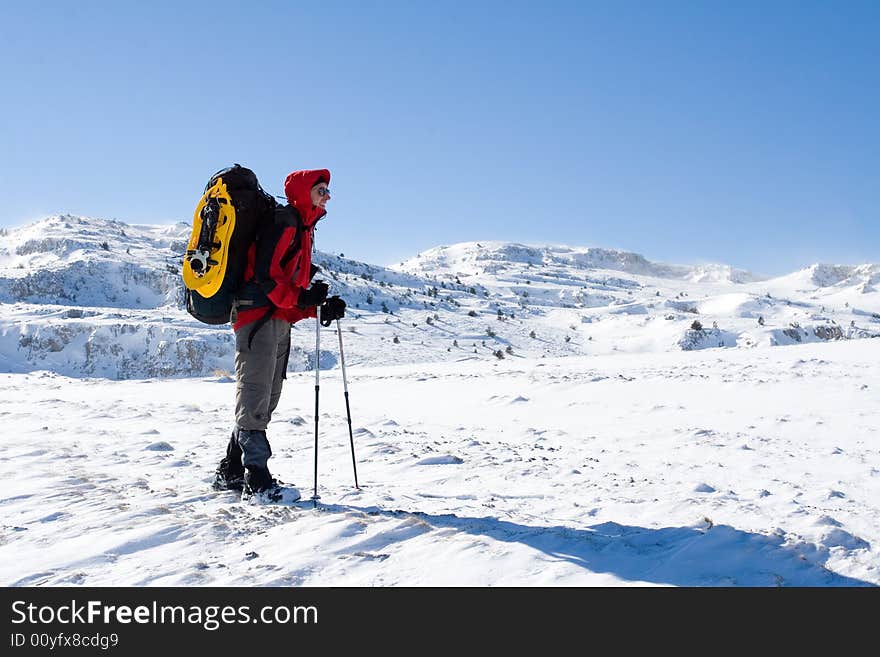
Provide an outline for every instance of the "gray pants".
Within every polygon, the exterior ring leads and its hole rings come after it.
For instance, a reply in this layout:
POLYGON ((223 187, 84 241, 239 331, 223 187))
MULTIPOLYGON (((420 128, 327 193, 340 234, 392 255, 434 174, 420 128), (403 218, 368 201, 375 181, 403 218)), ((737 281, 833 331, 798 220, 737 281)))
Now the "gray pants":
POLYGON ((236 424, 239 429, 239 444, 243 450, 243 465, 259 465, 264 467, 271 453, 265 432, 280 398, 290 352, 290 323, 280 319, 270 319, 256 332, 249 348, 248 344, 254 324, 243 327, 235 333, 236 341, 235 366, 236 374, 236 424))

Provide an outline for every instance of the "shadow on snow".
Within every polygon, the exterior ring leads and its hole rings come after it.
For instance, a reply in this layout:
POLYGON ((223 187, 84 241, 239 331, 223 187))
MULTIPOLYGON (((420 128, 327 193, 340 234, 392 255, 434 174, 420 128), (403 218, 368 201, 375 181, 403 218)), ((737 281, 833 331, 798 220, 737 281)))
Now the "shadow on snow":
POLYGON ((829 555, 827 548, 809 543, 787 543, 784 537, 747 532, 725 525, 716 525, 706 529, 690 527, 666 527, 655 529, 608 522, 581 529, 559 526, 531 526, 488 517, 463 517, 452 514, 441 515, 335 504, 320 506, 318 510, 325 512, 352 512, 393 519, 417 518, 434 529, 452 529, 458 532, 487 537, 495 541, 518 543, 545 554, 552 560, 566 561, 591 572, 609 574, 628 582, 693 587, 705 586, 724 587, 749 586, 841 587, 874 586, 872 583, 838 574, 824 567, 829 555))

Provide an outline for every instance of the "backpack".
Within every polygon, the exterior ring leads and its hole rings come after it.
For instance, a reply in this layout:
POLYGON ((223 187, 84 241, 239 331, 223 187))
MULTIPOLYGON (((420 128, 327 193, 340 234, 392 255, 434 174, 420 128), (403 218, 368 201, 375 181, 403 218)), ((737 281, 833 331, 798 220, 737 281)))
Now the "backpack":
POLYGON ((236 296, 243 281, 249 250, 264 226, 272 223, 276 200, 262 189, 253 171, 237 164, 217 172, 211 177, 195 209, 192 231, 183 264, 183 277, 187 310, 193 317, 206 324, 218 325, 228 323, 235 303, 236 296))

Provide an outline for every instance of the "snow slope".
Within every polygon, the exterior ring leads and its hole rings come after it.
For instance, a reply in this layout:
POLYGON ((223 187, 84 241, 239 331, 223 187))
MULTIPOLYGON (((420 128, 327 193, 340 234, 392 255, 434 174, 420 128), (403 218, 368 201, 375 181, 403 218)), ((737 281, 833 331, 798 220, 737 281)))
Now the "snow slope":
MULTIPOLYGON (((571 586, 859 586, 880 584, 880 355, 876 341, 862 340, 751 350, 724 350, 352 368, 349 379, 360 490, 355 490, 339 371, 322 375, 319 505, 265 506, 240 503, 234 493, 210 491, 209 484, 230 428, 234 383, 227 378, 129 380, 73 379, 52 373, 0 374, 0 413, 16 437, 0 444, 0 582, 4 585, 88 585, 571 586)), ((274 474, 300 487, 307 500, 313 487, 312 374, 292 373, 269 432, 275 454, 270 463, 274 474)))

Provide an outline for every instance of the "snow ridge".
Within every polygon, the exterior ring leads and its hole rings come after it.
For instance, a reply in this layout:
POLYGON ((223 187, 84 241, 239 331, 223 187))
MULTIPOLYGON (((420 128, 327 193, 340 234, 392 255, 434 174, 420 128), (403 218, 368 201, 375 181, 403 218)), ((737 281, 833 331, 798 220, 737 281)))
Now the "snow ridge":
MULTIPOLYGON (((349 305, 343 324, 353 364, 400 364, 421 362, 487 360, 726 348, 752 348, 880 336, 880 265, 814 265, 782 277, 768 280, 723 264, 677 265, 652 262, 638 254, 611 249, 480 241, 435 247, 393 267, 383 267, 320 251, 313 256, 322 277, 349 305)), ((233 337, 228 327, 208 327, 185 313, 180 269, 191 226, 181 223, 165 226, 133 225, 114 220, 60 214, 0 235, 0 368, 13 373, 47 369, 70 376, 125 378, 216 375, 232 371, 233 337)), ((311 368, 315 360, 313 328, 305 321, 295 327, 292 371, 311 368)), ((320 361, 333 366, 332 350, 322 350, 320 361)))

